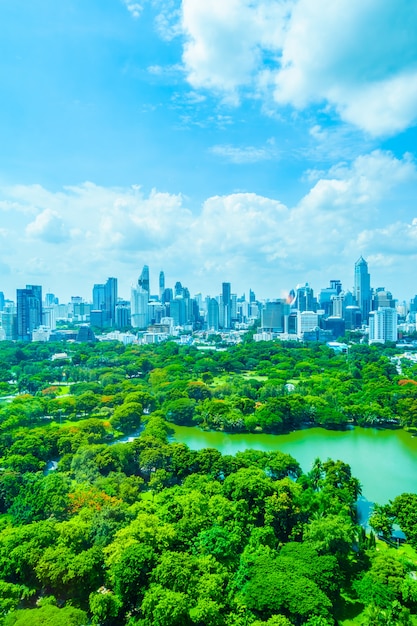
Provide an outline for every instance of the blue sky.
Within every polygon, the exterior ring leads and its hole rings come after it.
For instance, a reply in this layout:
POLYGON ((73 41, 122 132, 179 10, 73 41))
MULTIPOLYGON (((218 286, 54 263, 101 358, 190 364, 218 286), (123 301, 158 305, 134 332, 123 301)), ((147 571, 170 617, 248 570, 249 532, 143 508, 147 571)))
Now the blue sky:
POLYGON ((362 254, 368 261, 373 286, 389 288, 400 300, 414 296, 417 253, 417 130, 417 4, 406 0, 186 0, 68 0, 59 3, 48 0, 0 0, 0 290, 13 299, 16 287, 39 283, 65 301, 73 294, 90 298, 93 283, 117 276, 120 295, 127 297, 144 264, 151 266, 151 286, 156 293, 158 273, 162 268, 171 287, 178 279, 192 291, 216 296, 226 280, 239 295, 252 287, 259 297, 281 297, 297 284, 308 281, 316 291, 338 277, 346 289, 352 288, 354 261, 362 254))

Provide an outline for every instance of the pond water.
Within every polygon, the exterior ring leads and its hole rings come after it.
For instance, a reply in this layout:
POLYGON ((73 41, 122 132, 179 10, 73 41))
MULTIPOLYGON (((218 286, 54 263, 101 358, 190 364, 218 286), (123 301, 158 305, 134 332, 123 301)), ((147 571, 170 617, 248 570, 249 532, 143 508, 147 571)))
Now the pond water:
POLYGON ((324 461, 328 459, 342 460, 351 466, 353 475, 359 479, 362 485, 363 495, 368 501, 384 504, 404 492, 417 492, 417 438, 402 430, 383 430, 359 428, 343 431, 331 431, 319 428, 314 428, 296 431, 283 435, 259 434, 229 434, 213 431, 203 431, 195 427, 173 426, 175 441, 182 442, 195 450, 207 447, 215 448, 224 454, 232 454, 250 448, 265 451, 278 450, 292 455, 298 461, 305 472, 309 471, 316 457, 324 461))

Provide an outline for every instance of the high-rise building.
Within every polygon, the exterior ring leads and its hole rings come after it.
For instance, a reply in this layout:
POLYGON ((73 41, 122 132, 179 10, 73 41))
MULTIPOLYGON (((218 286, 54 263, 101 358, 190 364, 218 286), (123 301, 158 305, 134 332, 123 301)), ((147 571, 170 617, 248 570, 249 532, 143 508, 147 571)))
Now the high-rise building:
POLYGON ((173 298, 173 292, 172 288, 165 288, 162 297, 162 302, 163 304, 171 302, 173 298))
POLYGON ((344 312, 343 317, 345 321, 346 326, 346 330, 355 330, 360 328, 362 324, 362 316, 360 308, 356 305, 349 305, 344 308, 344 312))
MULTIPOLYGON (((55 305, 59 303, 59 299, 52 293, 47 293, 45 296, 45 305, 48 306, 46 307, 55 305)), ((71 297, 71 301, 72 299, 74 297, 71 297)))
POLYGON ((149 295, 148 291, 140 286, 136 287, 138 288, 132 287, 131 294, 131 323, 134 328, 145 329, 149 322, 149 313, 148 309, 149 295))
POLYGON ((174 290, 174 296, 177 297, 182 297, 184 294, 184 289, 180 281, 178 281, 175 283, 174 290))
POLYGON ((296 291, 296 297, 291 306, 301 312, 307 311, 314 312, 317 310, 317 301, 314 296, 314 291, 307 282, 305 285, 301 286, 302 285, 297 286, 296 291))
POLYGON ((208 301, 207 310, 207 329, 217 331, 219 328, 219 305, 218 301, 214 298, 210 298, 208 301))
POLYGON ((105 292, 105 284, 94 284, 92 296, 93 296, 93 311, 101 311, 105 309, 105 303, 106 299, 105 292))
POLYGON ((9 302, 6 303, 4 308, 1 314, 1 322, 4 334, 4 340, 17 340, 17 321, 16 308, 13 302, 9 302))
POLYGON ((117 278, 109 277, 106 282, 104 287, 105 305, 106 319, 107 325, 112 326, 116 326, 116 317, 115 312, 117 301, 117 278))
POLYGON ((354 275, 354 293, 356 301, 362 313, 362 319, 366 324, 368 321, 369 315, 371 308, 371 298, 370 275, 368 271, 368 265, 362 256, 355 262, 354 275))
POLYGON ((284 323, 285 317, 289 312, 289 306, 283 298, 275 301, 265 303, 264 307, 261 314, 261 327, 263 332, 284 333, 284 323))
POLYGON ((25 289, 17 289, 17 338, 21 341, 31 341, 31 332, 42 324, 42 287, 37 285, 27 285, 25 289))
POLYGON ((149 299, 150 289, 149 268, 147 265, 144 265, 140 276, 138 280, 138 286, 144 290, 148 293, 148 301, 149 299))
POLYGON ((317 313, 313 311, 298 311, 298 317, 297 324, 298 336, 302 339, 303 334, 318 329, 319 325, 319 317, 317 313))
POLYGON ((115 309, 117 301, 117 278, 109 277, 105 284, 94 284, 93 289, 93 305, 92 309, 95 313, 94 319, 97 321, 101 319, 101 326, 115 326, 115 309), (101 316, 97 315, 98 310, 102 312, 101 316))
POLYGON ((119 329, 128 327, 130 324, 131 311, 130 307, 130 303, 126 301, 118 302, 115 308, 115 327, 119 329))
POLYGON ((169 315, 173 318, 174 322, 174 326, 180 326, 184 325, 187 321, 187 304, 186 300, 182 297, 175 297, 169 304, 169 315))
POLYGON ((5 303, 5 300, 4 293, 0 291, 0 312, 3 311, 5 303))
POLYGON ((222 294, 221 298, 222 314, 222 324, 224 329, 231 329, 232 310, 231 289, 231 283, 223 282, 222 285, 222 294))
POLYGON ((162 300, 165 289, 165 276, 163 271, 160 271, 159 278, 159 298, 161 302, 162 300))
POLYGON ((398 337, 397 329, 398 315, 395 309, 390 307, 380 307, 379 309, 370 313, 369 318, 369 343, 383 343, 387 341, 396 342, 398 337))
POLYGON ((332 279, 331 281, 330 279, 330 288, 335 289, 337 293, 338 296, 342 290, 342 284, 340 280, 336 279, 332 279))
POLYGON ((331 296, 332 310, 331 316, 341 318, 343 318, 344 302, 344 296, 343 292, 338 295, 331 296))
POLYGON ((376 289, 372 296, 372 310, 376 310, 381 307, 395 308, 396 304, 395 300, 394 300, 391 292, 384 290, 386 289, 381 287, 376 289))

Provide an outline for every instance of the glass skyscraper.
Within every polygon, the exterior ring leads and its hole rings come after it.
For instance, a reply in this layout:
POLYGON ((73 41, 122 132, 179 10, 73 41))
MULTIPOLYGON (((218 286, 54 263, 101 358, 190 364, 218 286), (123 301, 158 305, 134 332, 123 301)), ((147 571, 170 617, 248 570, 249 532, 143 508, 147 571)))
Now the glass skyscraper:
POLYGON ((371 298, 370 275, 368 271, 368 265, 362 256, 355 262, 354 277, 354 293, 356 301, 362 313, 362 319, 366 324, 369 318, 369 314, 371 309, 371 298))

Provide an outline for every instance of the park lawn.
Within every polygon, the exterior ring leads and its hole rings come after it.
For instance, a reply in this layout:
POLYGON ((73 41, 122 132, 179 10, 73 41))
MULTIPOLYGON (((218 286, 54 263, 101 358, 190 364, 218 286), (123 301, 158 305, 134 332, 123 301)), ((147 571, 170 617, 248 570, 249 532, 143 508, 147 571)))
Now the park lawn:
POLYGON ((245 379, 251 379, 259 381, 263 381, 268 380, 268 376, 266 375, 261 375, 251 372, 245 372, 240 375, 245 379))

